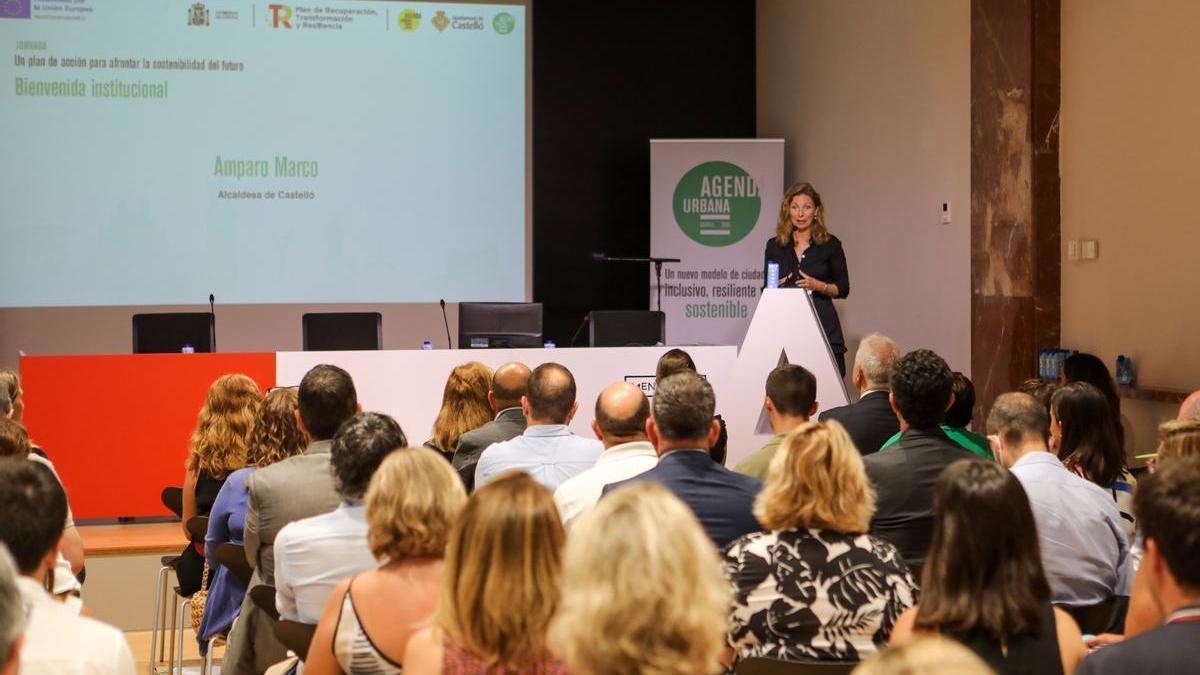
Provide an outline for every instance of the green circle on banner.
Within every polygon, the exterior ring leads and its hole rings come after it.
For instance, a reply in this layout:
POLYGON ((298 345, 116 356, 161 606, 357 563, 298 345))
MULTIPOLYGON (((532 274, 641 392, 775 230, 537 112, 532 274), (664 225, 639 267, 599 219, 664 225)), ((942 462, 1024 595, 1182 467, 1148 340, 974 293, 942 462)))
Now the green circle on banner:
POLYGON ((506 12, 501 12, 496 14, 493 20, 493 27, 496 32, 501 35, 506 35, 511 33, 515 27, 515 18, 510 14, 506 12))
POLYGON ((676 223, 689 238, 705 246, 716 247, 729 246, 741 240, 751 232, 756 224, 761 210, 761 197, 757 184, 745 170, 733 163, 722 161, 708 161, 693 167, 680 178, 673 195, 673 209, 676 223))

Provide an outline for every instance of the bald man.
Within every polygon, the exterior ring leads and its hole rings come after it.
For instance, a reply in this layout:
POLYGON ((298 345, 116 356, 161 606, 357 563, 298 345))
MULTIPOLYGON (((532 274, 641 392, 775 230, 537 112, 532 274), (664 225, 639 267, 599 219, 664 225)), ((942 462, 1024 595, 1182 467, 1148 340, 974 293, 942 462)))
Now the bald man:
POLYGON ((1191 420, 1200 421, 1200 390, 1197 390, 1188 396, 1181 405, 1178 415, 1178 420, 1191 420))
POLYGON ((529 366, 518 362, 507 362, 494 371, 487 400, 495 413, 495 419, 479 428, 462 434, 455 449, 452 463, 466 484, 468 490, 472 490, 476 465, 483 450, 495 443, 509 440, 521 435, 526 430, 526 421, 521 408, 521 399, 525 395, 530 372, 529 366))
POLYGON ((596 504, 605 485, 637 476, 657 465, 657 455, 645 432, 646 422, 650 414, 649 401, 639 388, 624 382, 611 384, 598 396, 595 407, 595 418, 591 426, 596 438, 602 442, 604 449, 595 466, 564 482, 554 493, 555 501, 565 527, 569 529, 576 519, 596 504))

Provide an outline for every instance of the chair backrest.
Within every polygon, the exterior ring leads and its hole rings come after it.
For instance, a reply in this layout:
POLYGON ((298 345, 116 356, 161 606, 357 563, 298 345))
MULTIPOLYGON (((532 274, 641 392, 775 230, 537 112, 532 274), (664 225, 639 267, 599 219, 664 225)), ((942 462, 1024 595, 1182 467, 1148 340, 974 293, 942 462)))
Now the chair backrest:
POLYGON ((458 304, 459 330, 458 347, 469 348, 474 346, 489 347, 535 348, 543 346, 543 307, 541 303, 521 303, 463 302, 458 304))
POLYGON ((217 547, 216 556, 219 563, 229 569, 231 574, 240 581, 245 587, 249 586, 253 569, 247 559, 244 546, 226 541, 217 547))
POLYGON ((660 311, 630 310, 592 310, 589 314, 589 347, 652 346, 665 343, 665 314, 660 311))
POLYGON ((214 316, 208 312, 195 313, 153 313, 133 314, 132 319, 133 354, 152 353, 180 353, 185 345, 189 345, 198 353, 214 352, 215 336, 214 316))
POLYGON ((254 605, 263 611, 274 621, 279 621, 279 614, 275 604, 275 598, 276 592, 274 586, 262 585, 257 585, 249 590, 249 594, 254 605))
POLYGON ((382 318, 379 312, 337 312, 335 313, 307 313, 302 316, 303 351, 378 350, 382 349, 382 318))
POLYGON ((182 487, 165 487, 161 493, 161 501, 172 513, 181 518, 183 509, 182 500, 182 487))
POLYGON ((186 526, 189 534, 193 542, 204 542, 206 537, 208 526, 208 516, 195 516, 187 520, 186 526))
POLYGON ((317 627, 316 625, 303 623, 287 620, 280 620, 274 627, 275 635, 285 647, 296 654, 301 661, 305 661, 309 648, 317 627))
POLYGON ((740 660, 736 665, 734 671, 738 675, 841 675, 851 673, 859 662, 821 661, 814 660, 808 661, 787 661, 764 657, 751 657, 740 660))
POLYGON ((1076 607, 1058 606, 1073 617, 1083 633, 1088 634, 1099 634, 1105 632, 1111 622, 1116 604, 1116 598, 1110 598, 1100 603, 1082 607, 1076 607))

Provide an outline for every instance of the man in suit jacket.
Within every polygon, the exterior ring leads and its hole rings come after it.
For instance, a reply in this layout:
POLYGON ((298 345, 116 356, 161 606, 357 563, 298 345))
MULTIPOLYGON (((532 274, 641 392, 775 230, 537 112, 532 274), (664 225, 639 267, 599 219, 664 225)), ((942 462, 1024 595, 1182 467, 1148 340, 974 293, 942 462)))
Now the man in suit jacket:
POLYGON ((894 543, 908 565, 923 565, 933 529, 933 502, 934 482, 948 464, 959 459, 976 457, 949 439, 940 427, 953 398, 953 374, 943 359, 932 351, 922 349, 908 353, 897 361, 890 376, 890 402, 899 419, 902 436, 893 446, 863 458, 866 471, 877 493, 876 512, 871 522, 870 533, 894 543))
MULTIPOLYGON (((254 569, 249 589, 259 584, 274 586, 274 542, 278 532, 291 522, 333 511, 341 502, 330 467, 330 443, 339 426, 360 411, 353 382, 347 371, 332 365, 318 365, 306 373, 299 386, 296 418, 298 426, 309 434, 311 443, 304 453, 254 471, 248 481, 248 506, 244 530, 244 545, 248 561, 254 569)), ((245 674, 262 673, 268 667, 286 657, 286 649, 275 638, 271 622, 253 602, 248 593, 241 607, 239 618, 229 636, 223 672, 245 674)))
POLYGON ((475 468, 481 454, 490 445, 520 436, 526 429, 526 420, 521 407, 521 400, 526 394, 528 381, 531 371, 526 365, 518 362, 510 362, 502 365, 494 371, 488 396, 489 404, 496 414, 493 421, 461 435, 454 452, 452 463, 463 479, 469 491, 473 489, 475 468))
POLYGON ((1139 593, 1147 594, 1146 602, 1161 608, 1165 616, 1162 626, 1100 649, 1086 657, 1076 672, 1082 675, 1099 675, 1131 673, 1175 673, 1194 672, 1200 659, 1200 554, 1200 469, 1200 458, 1193 457, 1170 462, 1139 482, 1134 501, 1134 512, 1144 537, 1144 552, 1139 569, 1139 583, 1134 586, 1131 606, 1140 602, 1139 593))
POLYGON ((820 421, 835 420, 842 424, 861 453, 867 455, 878 451, 887 440, 899 431, 899 422, 889 402, 889 373, 900 356, 897 345, 892 339, 877 333, 872 333, 861 339, 852 371, 852 381, 860 392, 860 399, 855 403, 823 411, 819 416, 820 421))
POLYGON ((739 537, 762 529, 753 514, 753 503, 762 485, 759 480, 734 472, 714 462, 708 451, 719 435, 720 425, 713 417, 715 399, 711 384, 693 372, 682 372, 665 378, 659 383, 652 401, 652 416, 646 423, 647 435, 659 455, 659 461, 656 467, 633 478, 605 486, 606 493, 632 481, 653 480, 663 484, 691 508, 718 549, 722 549, 739 537))

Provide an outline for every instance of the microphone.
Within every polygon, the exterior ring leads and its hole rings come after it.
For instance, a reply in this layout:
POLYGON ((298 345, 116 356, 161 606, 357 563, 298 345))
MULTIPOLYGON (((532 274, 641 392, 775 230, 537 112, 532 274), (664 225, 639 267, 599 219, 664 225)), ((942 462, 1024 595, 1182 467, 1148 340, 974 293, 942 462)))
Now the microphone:
POLYGON ((590 312, 584 314, 583 318, 572 337, 569 343, 568 347, 574 347, 577 339, 579 336, 584 326, 590 319, 590 312))
POLYGON ((603 252, 592 252, 592 260, 596 262, 604 262, 608 260, 608 255, 603 252))
POLYGON ((446 314, 446 303, 444 299, 440 299, 440 305, 443 316, 444 324, 446 332, 448 345, 449 350, 454 348, 451 338, 447 315, 446 314))
POLYGON ((215 321, 215 295, 211 292, 209 295, 210 311, 210 315, 212 318, 212 351, 215 353, 217 349, 215 321))

